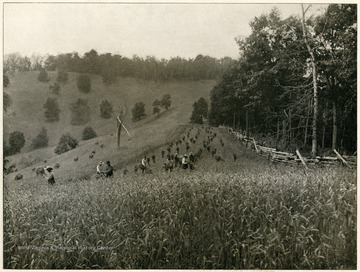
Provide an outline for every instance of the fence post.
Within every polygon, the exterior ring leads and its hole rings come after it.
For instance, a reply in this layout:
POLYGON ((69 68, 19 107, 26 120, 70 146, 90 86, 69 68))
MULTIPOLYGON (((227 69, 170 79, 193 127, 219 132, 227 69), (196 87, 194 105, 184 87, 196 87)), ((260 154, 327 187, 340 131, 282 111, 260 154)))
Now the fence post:
POLYGON ((305 161, 301 155, 298 149, 297 148, 296 153, 300 159, 302 163, 305 167, 307 170, 308 168, 306 164, 305 161))
POLYGON ((337 149, 333 149, 333 150, 336 154, 339 159, 346 165, 350 168, 352 168, 346 161, 336 150, 337 149))

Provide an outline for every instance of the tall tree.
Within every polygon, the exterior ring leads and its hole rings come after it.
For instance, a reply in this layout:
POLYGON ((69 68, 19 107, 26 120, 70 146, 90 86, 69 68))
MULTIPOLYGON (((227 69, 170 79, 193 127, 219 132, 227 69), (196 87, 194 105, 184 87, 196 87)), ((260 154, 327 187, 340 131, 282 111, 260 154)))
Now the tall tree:
POLYGON ((168 109, 171 105, 171 95, 169 94, 165 94, 162 98, 160 102, 160 105, 166 109, 167 111, 168 109))
POLYGON ((7 155, 12 155, 20 152, 20 151, 25 144, 26 141, 23 133, 18 131, 15 131, 11 133, 9 137, 9 154, 7 155))
POLYGON ((82 125, 87 123, 90 119, 90 108, 88 104, 87 100, 79 98, 76 102, 71 104, 70 106, 71 114, 71 124, 74 125, 82 125))
POLYGON ((141 117, 146 116, 145 111, 145 104, 142 102, 137 102, 134 106, 132 110, 132 114, 134 122, 135 121, 137 121, 141 119, 141 117))
POLYGON ((307 10, 309 9, 311 5, 310 5, 305 9, 303 4, 301 4, 302 10, 302 21, 303 35, 304 41, 305 43, 310 56, 310 60, 312 76, 313 78, 312 82, 313 86, 313 113, 312 136, 312 147, 311 151, 312 157, 315 157, 317 152, 317 129, 318 109, 318 98, 317 75, 316 60, 314 54, 313 48, 311 46, 309 41, 308 40, 308 32, 307 27, 305 22, 305 18, 307 10))
POLYGON ((59 120, 60 110, 59 105, 56 98, 48 98, 44 105, 43 105, 45 109, 44 116, 45 114, 45 120, 48 122, 52 122, 57 121, 59 120))

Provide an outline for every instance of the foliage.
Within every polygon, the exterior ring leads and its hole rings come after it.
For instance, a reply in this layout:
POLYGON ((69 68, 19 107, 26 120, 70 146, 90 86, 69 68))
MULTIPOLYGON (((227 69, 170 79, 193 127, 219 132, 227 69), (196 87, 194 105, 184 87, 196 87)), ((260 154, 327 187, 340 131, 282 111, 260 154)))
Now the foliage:
POLYGON ((168 109, 171 105, 171 95, 169 94, 165 94, 160 101, 160 106, 164 107, 167 111, 168 109))
POLYGON ((45 111, 44 113, 46 122, 47 121, 50 122, 58 121, 59 119, 60 112, 59 105, 56 98, 48 98, 44 105, 45 111))
POLYGON ((34 150, 35 149, 46 147, 48 146, 48 141, 49 141, 47 133, 47 130, 43 127, 35 139, 33 139, 31 146, 34 150))
POLYGON ((3 87, 6 88, 10 83, 9 77, 3 73, 3 87))
POLYGON ((82 133, 82 140, 87 140, 97 137, 97 135, 93 128, 89 126, 85 127, 82 133))
POLYGON ((15 132, 10 133, 9 140, 9 144, 4 150, 4 154, 6 150, 6 152, 5 156, 8 155, 12 155, 20 152, 21 148, 22 149, 26 142, 25 137, 23 133, 18 131, 13 131, 15 132))
POLYGON ((47 71, 46 72, 45 68, 42 68, 39 73, 38 78, 39 81, 42 82, 47 82, 49 81, 47 71))
POLYGON ((161 104, 159 100, 160 99, 155 99, 152 105, 154 106, 152 107, 159 107, 161 104))
POLYGON ((77 147, 78 143, 79 142, 75 139, 71 137, 70 133, 65 133, 67 134, 63 134, 59 140, 58 144, 54 151, 57 155, 62 154, 77 147))
POLYGON ((153 109, 153 114, 157 114, 160 113, 160 108, 156 106, 154 106, 153 109))
MULTIPOLYGON (((231 66, 211 92, 209 118, 209 123, 213 125, 224 124, 244 129, 248 123, 249 130, 255 133, 270 133, 280 141, 289 146, 293 143, 302 143, 306 146, 310 129, 316 129, 311 125, 313 116, 309 113, 313 111, 311 69, 308 63, 309 56, 304 41, 300 19, 296 16, 282 19, 276 9, 269 14, 256 17, 250 24, 252 32, 247 38, 237 40, 240 52, 240 57, 236 64, 231 66)), ((308 40, 315 52, 316 66, 319 70, 318 85, 320 89, 319 96, 319 113, 320 119, 317 126, 322 126, 321 134, 318 140, 323 139, 322 147, 331 146, 330 125, 335 117, 339 125, 338 131, 342 131, 342 148, 350 152, 354 152, 356 144, 356 133, 353 127, 356 122, 356 58, 352 57, 356 54, 357 26, 356 5, 339 5, 335 4, 328 7, 326 12, 316 17, 311 17, 307 22, 309 35, 308 40), (342 108, 346 111, 328 111, 329 103, 335 104, 330 109, 342 108)))
POLYGON ((107 119, 111 118, 111 117, 113 113, 113 105, 107 100, 103 100, 100 105, 100 117, 103 118, 107 119))
POLYGON ((90 119, 90 108, 88 104, 87 100, 79 98, 76 102, 70 105, 71 115, 71 124, 74 125, 82 125, 87 123, 90 119))
MULTIPOLYGON (((27 56, 23 57, 18 53, 10 53, 12 54, 8 54, 4 55, 3 67, 5 72, 9 72, 11 74, 15 73, 17 71, 26 71, 35 70, 35 65, 32 65, 31 61, 27 56)), ((37 69, 36 70, 40 70, 39 68, 41 68, 41 64, 40 63, 40 67, 36 67, 37 69)))
POLYGON ((104 84, 109 85, 116 82, 117 75, 116 70, 116 60, 117 58, 111 56, 111 54, 104 54, 106 55, 101 55, 99 58, 100 65, 101 67, 101 71, 100 73, 102 77, 104 84))
POLYGON ((30 61, 27 57, 22 57, 18 54, 5 55, 4 69, 12 73, 17 70, 37 70, 43 66, 49 71, 64 70, 71 72, 93 74, 100 75, 105 84, 113 84, 118 76, 139 78, 147 80, 191 80, 218 79, 227 69, 233 65, 235 61, 228 57, 218 59, 205 55, 199 55, 192 59, 188 59, 177 57, 159 60, 152 56, 148 56, 144 58, 135 55, 131 58, 129 58, 115 54, 105 53, 100 55, 93 49, 82 56, 81 58, 77 52, 54 55, 48 55, 46 59, 38 56, 30 61))
POLYGON ((57 80, 56 78, 57 82, 63 83, 66 83, 68 80, 68 72, 67 72, 64 70, 60 69, 59 71, 58 69, 57 80))
POLYGON ((82 74, 77 77, 77 84, 79 91, 85 93, 89 93, 91 89, 91 81, 89 76, 85 74, 82 74))
POLYGON ((60 85, 56 82, 55 81, 54 85, 50 85, 49 87, 49 91, 50 89, 55 95, 59 95, 60 93, 60 89, 61 89, 60 85))
MULTIPOLYGON (((357 92, 357 58, 352 57, 357 54, 357 9, 356 5, 346 4, 331 4, 326 11, 325 14, 316 18, 314 30, 316 46, 315 54, 318 61, 317 65, 319 68, 320 82, 323 88, 321 96, 322 100, 320 105, 325 113, 327 104, 329 101, 332 105, 331 115, 325 116, 322 120, 325 127, 327 123, 332 122, 332 117, 338 120, 338 131, 342 131, 341 139, 341 143, 348 150, 353 150, 356 143, 357 136, 353 126, 357 122, 356 118, 357 92), (334 108, 347 110, 338 110, 334 112, 334 108)), ((333 135, 334 146, 331 148, 336 148, 336 144, 340 142, 337 138, 337 135, 333 135)), ((332 140, 328 137, 328 141, 332 140)))
POLYGON ((190 118, 190 122, 192 123, 203 124, 203 118, 207 118, 208 110, 208 104, 204 98, 202 96, 201 98, 193 104, 193 109, 192 114, 190 118))
POLYGON ((136 121, 140 120, 143 116, 146 116, 145 111, 145 104, 142 102, 137 102, 134 106, 132 110, 132 112, 133 120, 136 121))
MULTIPOLYGON (((203 120, 202 115, 196 113, 195 108, 194 106, 194 109, 190 118, 190 122, 196 124, 203 124, 203 120)), ((192 105, 195 106, 195 105, 196 104, 192 105)))

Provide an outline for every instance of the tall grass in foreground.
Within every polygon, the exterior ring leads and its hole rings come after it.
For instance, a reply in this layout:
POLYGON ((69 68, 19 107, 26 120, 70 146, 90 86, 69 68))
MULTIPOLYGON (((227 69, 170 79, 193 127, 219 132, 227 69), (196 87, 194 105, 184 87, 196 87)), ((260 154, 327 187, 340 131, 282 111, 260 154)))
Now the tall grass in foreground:
POLYGON ((229 171, 223 174, 194 172, 138 176, 98 181, 94 180, 65 183, 49 187, 45 184, 25 184, 8 183, 5 188, 4 211, 4 268, 59 268, 93 268, 126 269, 150 268, 201 269, 356 269, 356 172, 343 169, 320 169, 305 176, 304 171, 288 168, 282 171, 270 166, 258 170, 255 166, 248 170, 243 169, 236 173, 229 171))

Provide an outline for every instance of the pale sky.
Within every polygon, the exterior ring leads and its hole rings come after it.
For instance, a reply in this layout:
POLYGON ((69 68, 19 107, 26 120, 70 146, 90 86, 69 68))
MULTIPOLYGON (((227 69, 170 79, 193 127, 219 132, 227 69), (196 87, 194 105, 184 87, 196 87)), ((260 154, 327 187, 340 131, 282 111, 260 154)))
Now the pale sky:
MULTIPOLYGON (((272 4, 196 3, 187 4, 173 3, 150 3, 144 4, 106 3, 4 3, 4 54, 17 52, 29 57, 34 53, 43 55, 76 52, 82 55, 92 49, 96 50, 99 54, 106 53, 118 54, 129 57, 136 54, 142 57, 153 56, 159 59, 179 56, 186 58, 193 58, 199 54, 208 55, 218 58, 226 56, 237 58, 239 53, 238 48, 234 39, 238 36, 247 36, 251 32, 249 24, 256 16, 270 12, 272 8, 277 7, 280 11, 283 18, 293 15, 300 15, 301 8, 300 4, 272 4)), ((326 5, 312 5, 311 12, 315 13, 325 10, 326 5)))

